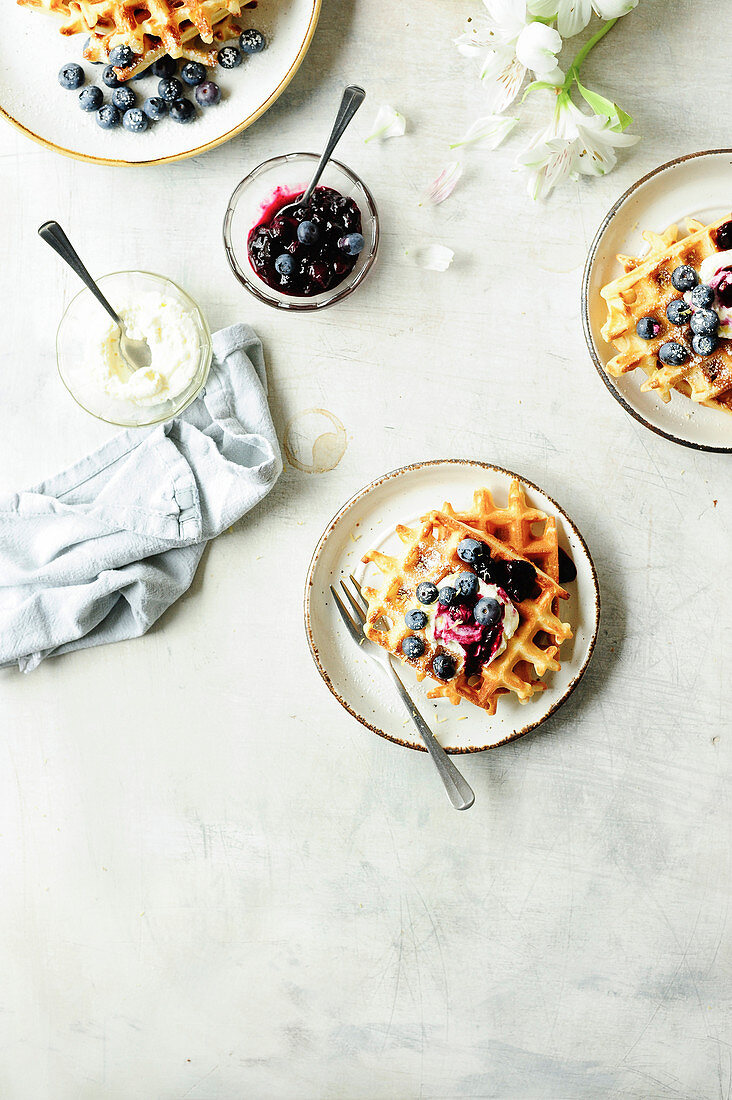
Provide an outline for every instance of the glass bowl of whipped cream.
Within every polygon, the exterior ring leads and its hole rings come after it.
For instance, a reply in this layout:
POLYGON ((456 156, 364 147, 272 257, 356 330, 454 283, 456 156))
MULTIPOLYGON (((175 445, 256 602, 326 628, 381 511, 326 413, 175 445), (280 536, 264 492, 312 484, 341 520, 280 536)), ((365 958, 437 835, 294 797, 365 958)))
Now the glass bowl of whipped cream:
POLYGON ((211 333, 201 310, 191 297, 170 279, 143 271, 124 271, 105 275, 97 281, 104 294, 125 323, 127 334, 134 339, 146 338, 151 351, 151 366, 131 372, 120 353, 118 329, 88 289, 83 289, 69 304, 60 323, 57 336, 57 362, 62 381, 78 404, 91 414, 109 423, 126 427, 145 426, 166 421, 179 413, 199 394, 205 383, 212 360, 211 333))

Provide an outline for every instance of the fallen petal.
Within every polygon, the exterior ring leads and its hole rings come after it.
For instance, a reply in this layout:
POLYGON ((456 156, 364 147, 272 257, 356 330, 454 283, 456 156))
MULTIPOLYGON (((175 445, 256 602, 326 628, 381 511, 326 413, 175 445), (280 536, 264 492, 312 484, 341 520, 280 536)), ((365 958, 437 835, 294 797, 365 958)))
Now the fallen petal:
POLYGON ((383 140, 390 138, 404 136, 406 129, 406 119, 390 105, 383 105, 379 110, 374 121, 374 131, 364 139, 366 144, 374 139, 383 140))
POLYGON ((418 249, 413 253, 413 257, 416 264, 420 267, 427 270, 443 272, 447 270, 451 264, 455 255, 453 250, 443 245, 437 244, 432 244, 418 249))
POLYGON ((460 179, 463 171, 461 162, 455 161, 448 164, 425 192, 425 199, 436 205, 445 201, 452 193, 460 179))
POLYGON ((518 118, 501 115, 489 115, 476 120, 462 137, 457 141, 451 144, 449 148, 455 148, 472 145, 483 145, 492 150, 497 148, 519 122, 518 118))

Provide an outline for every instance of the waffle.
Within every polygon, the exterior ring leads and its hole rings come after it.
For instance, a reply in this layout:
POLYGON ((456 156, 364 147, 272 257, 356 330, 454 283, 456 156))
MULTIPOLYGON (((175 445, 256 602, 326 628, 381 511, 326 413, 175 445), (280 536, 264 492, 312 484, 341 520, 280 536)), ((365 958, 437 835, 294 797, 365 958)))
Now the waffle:
POLYGON ((115 69, 121 80, 129 79, 164 55, 198 61, 208 67, 216 63, 217 45, 240 34, 241 26, 233 19, 242 11, 238 0, 97 0, 16 0, 20 4, 38 8, 61 17, 60 32, 66 35, 85 33, 90 37, 83 56, 91 62, 104 61, 115 46, 124 44, 129 46, 137 58, 129 67, 115 69))
POLYGON ((704 259, 717 251, 716 230, 731 219, 729 215, 708 226, 694 219, 688 219, 686 233, 681 234, 677 225, 671 225, 662 235, 647 231, 642 234, 650 248, 643 257, 617 255, 625 273, 602 288, 600 293, 607 306, 607 319, 601 331, 604 339, 615 347, 617 354, 607 363, 606 370, 611 376, 619 377, 639 367, 648 375, 641 387, 642 391, 657 392, 664 402, 670 401, 671 391, 675 390, 699 404, 732 413, 732 341, 721 339, 715 353, 706 357, 697 356, 692 350, 690 328, 672 325, 666 318, 666 306, 680 294, 671 284, 671 274, 676 267, 687 264, 697 269, 704 259), (676 367, 664 365, 657 357, 658 347, 667 340, 674 340, 686 346, 689 357, 683 365, 676 367), (637 335, 635 324, 643 316, 653 316, 661 325, 660 334, 648 342, 637 335))
POLYGON ((534 693, 547 687, 540 677, 561 667, 558 657, 560 644, 573 635, 569 625, 560 621, 555 611, 555 601, 568 598, 568 593, 536 563, 542 553, 549 564, 557 562, 551 546, 551 525, 542 548, 531 532, 533 509, 529 509, 519 485, 515 481, 507 509, 497 509, 487 489, 475 493, 473 512, 465 514, 474 524, 463 522, 452 509, 427 513, 415 528, 398 525, 397 532, 406 549, 399 558, 372 551, 363 556, 364 563, 372 562, 384 574, 380 588, 362 588, 369 607, 365 629, 368 637, 415 669, 419 681, 430 675, 437 685, 429 693, 430 698, 444 697, 457 706, 463 698, 494 715, 500 695, 513 692, 521 703, 526 703, 534 693), (420 606, 415 595, 417 585, 426 579, 437 584, 446 576, 471 569, 457 556, 457 546, 464 538, 476 538, 488 546, 492 558, 505 561, 529 558, 492 534, 493 528, 516 533, 517 540, 535 552, 536 594, 515 604, 520 623, 503 652, 470 676, 463 665, 452 679, 443 683, 432 671, 432 660, 439 652, 449 652, 437 642, 434 647, 428 644, 423 655, 416 659, 405 659, 401 649, 404 638, 411 633, 403 620, 407 609, 420 606))

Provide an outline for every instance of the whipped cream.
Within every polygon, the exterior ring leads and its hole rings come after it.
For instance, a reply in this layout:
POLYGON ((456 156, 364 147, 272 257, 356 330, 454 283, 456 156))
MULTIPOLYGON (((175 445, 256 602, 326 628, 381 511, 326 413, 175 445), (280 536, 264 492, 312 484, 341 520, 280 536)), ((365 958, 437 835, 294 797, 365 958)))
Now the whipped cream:
MULTIPOLYGON (((445 622, 440 622, 446 614, 447 609, 442 609, 437 601, 430 605, 420 605, 420 609, 426 614, 428 620, 424 630, 425 638, 432 647, 439 647, 449 652, 455 659, 458 671, 465 665, 466 650, 455 637, 450 637, 451 630, 446 628, 445 622)), ((514 605, 503 590, 478 578, 478 594, 476 601, 486 597, 494 599, 502 606, 503 611, 497 643, 491 652, 489 658, 480 663, 489 664, 505 651, 508 641, 515 633, 519 624, 519 615, 514 605)), ((456 580, 460 573, 454 573, 440 580, 437 585, 439 589, 445 586, 456 587, 456 580)))
MULTIPOLYGON (((716 293, 717 286, 720 281, 717 277, 724 271, 729 271, 730 282, 732 282, 732 249, 720 252, 714 253, 704 259, 699 268, 699 277, 701 282, 712 286, 716 293)), ((717 313, 720 319, 720 326, 718 330, 718 336, 726 338, 732 337, 732 308, 721 303, 718 294, 712 307, 717 313)))

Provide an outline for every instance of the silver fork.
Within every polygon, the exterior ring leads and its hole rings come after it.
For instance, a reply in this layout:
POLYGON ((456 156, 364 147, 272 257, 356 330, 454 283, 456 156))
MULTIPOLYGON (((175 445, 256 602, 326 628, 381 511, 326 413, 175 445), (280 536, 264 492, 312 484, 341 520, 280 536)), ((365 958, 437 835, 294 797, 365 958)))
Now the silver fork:
POLYGON ((417 728, 442 780, 451 803, 457 810, 465 810, 473 805, 475 798, 474 792, 437 741, 416 707, 393 666, 390 654, 367 638, 363 631, 367 607, 359 582, 351 574, 350 579, 357 595, 354 595, 342 579, 340 585, 356 617, 355 622, 336 589, 331 585, 330 590, 349 634, 368 656, 389 674, 408 713, 417 728))

